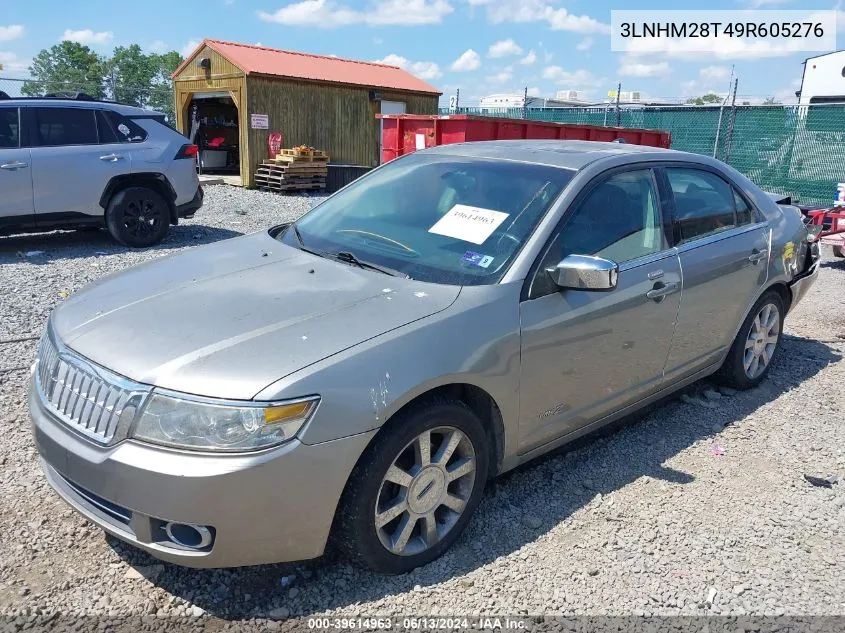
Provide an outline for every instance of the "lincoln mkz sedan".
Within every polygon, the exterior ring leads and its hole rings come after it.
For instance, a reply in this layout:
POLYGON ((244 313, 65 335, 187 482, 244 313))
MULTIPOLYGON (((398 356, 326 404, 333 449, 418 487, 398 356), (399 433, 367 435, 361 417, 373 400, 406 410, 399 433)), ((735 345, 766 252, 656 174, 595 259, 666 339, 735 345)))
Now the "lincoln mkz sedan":
POLYGON ((797 209, 781 205, 732 168, 708 157, 645 147, 587 142, 499 141, 435 147, 392 161, 328 198, 296 222, 162 258, 102 279, 72 296, 52 313, 33 368, 29 401, 35 438, 49 483, 66 502, 107 532, 166 561, 194 567, 224 567, 316 558, 331 540, 361 565, 386 573, 403 573, 439 557, 465 529, 489 479, 712 374, 739 390, 756 386, 777 359, 785 318, 816 278, 820 254, 797 209))

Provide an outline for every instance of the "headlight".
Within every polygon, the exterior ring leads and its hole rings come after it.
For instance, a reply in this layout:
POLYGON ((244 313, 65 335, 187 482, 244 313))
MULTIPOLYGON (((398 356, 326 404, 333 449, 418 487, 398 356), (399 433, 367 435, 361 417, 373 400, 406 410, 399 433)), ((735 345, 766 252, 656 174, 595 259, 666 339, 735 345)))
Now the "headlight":
POLYGON ((276 403, 247 403, 239 404, 185 399, 154 392, 136 423, 132 436, 140 440, 179 448, 226 452, 240 452, 257 450, 276 445, 293 438, 315 411, 319 402, 319 397, 315 397, 276 403))

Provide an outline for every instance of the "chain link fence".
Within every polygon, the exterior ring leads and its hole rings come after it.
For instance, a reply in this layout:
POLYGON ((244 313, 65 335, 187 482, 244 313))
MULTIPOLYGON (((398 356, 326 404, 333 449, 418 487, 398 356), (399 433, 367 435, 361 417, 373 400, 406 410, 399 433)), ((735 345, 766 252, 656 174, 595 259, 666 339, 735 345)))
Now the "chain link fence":
POLYGON ((126 85, 112 81, 108 77, 102 82, 41 82, 33 80, 6 78, 0 78, 0 89, 11 97, 40 96, 47 94, 70 94, 81 92, 99 99, 106 99, 162 112, 167 116, 169 123, 175 121, 173 88, 171 81, 143 86, 126 85))
POLYGON ((517 118, 554 122, 614 126, 619 122, 620 127, 657 129, 671 132, 673 149, 713 156, 729 164, 767 191, 791 195, 798 201, 809 204, 828 204, 832 202, 837 183, 845 182, 845 105, 834 105, 694 106, 624 107, 617 111, 614 103, 604 107, 526 109, 522 108, 499 109, 479 108, 442 109, 440 114, 463 114, 517 118))

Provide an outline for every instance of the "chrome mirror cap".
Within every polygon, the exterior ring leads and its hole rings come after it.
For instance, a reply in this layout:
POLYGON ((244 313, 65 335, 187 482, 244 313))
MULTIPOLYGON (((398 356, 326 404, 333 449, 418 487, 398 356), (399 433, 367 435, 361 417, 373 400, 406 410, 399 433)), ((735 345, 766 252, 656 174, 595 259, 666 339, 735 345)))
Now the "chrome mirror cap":
POLYGON ((614 261, 599 257, 583 255, 569 255, 552 268, 546 269, 556 285, 564 289, 573 289, 595 291, 605 291, 614 289, 617 285, 618 273, 618 266, 614 261))

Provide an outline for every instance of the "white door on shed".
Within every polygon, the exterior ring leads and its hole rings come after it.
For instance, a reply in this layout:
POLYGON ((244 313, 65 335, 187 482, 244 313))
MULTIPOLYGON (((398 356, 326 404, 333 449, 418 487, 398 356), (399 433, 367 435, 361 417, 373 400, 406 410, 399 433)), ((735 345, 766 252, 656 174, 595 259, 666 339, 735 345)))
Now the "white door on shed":
MULTIPOLYGON (((388 101, 381 101, 381 105, 380 110, 381 114, 406 114, 406 102, 388 101)), ((383 124, 380 120, 379 141, 379 162, 381 162, 382 150, 383 124)))

